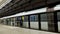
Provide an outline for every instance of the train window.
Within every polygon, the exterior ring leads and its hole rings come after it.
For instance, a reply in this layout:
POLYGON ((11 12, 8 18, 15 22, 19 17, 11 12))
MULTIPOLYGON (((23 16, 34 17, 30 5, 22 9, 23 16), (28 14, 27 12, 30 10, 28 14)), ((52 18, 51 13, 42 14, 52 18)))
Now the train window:
POLYGON ((23 23, 23 27, 28 27, 28 16, 22 16, 23 23))
POLYGON ((42 14, 40 15, 41 19, 40 18, 41 22, 41 29, 44 30, 48 30, 48 25, 47 18, 47 14, 42 14))
POLYGON ((58 30, 60 33, 60 12, 57 12, 57 16, 58 22, 58 30))
POLYGON ((31 15, 30 18, 30 27, 36 29, 37 29, 39 28, 38 24, 39 26, 38 21, 38 15, 31 15))

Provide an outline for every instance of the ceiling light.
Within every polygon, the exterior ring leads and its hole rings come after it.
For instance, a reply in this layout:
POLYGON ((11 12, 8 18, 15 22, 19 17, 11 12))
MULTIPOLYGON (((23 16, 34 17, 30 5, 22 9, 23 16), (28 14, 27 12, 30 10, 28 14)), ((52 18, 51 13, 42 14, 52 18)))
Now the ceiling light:
POLYGON ((3 1, 1 0, 0 0, 1 3, 3 1))

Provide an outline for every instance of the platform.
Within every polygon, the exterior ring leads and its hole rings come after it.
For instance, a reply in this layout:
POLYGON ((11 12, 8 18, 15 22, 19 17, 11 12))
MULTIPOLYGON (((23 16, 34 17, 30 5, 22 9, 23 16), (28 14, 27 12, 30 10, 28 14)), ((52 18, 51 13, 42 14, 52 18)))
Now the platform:
POLYGON ((17 27, 10 26, 4 25, 0 25, 0 34, 60 34, 58 33, 48 32, 44 31, 40 31, 36 30, 28 29, 17 27))

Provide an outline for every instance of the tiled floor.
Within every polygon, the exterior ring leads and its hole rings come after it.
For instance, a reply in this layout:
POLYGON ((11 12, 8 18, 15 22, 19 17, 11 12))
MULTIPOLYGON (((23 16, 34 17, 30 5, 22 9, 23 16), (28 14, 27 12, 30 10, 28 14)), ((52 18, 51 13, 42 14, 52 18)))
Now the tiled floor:
POLYGON ((55 33, 42 31, 35 30, 22 28, 18 27, 7 26, 5 25, 0 25, 0 34, 58 34, 60 33, 55 33))

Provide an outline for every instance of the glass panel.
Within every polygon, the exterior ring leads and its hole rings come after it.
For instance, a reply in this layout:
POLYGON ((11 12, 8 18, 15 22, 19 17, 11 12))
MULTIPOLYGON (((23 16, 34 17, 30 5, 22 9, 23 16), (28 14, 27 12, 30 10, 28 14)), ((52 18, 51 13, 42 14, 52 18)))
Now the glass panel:
POLYGON ((15 24, 14 19, 14 18, 11 18, 11 25, 14 26, 14 22, 15 24))
POLYGON ((30 18, 30 27, 36 29, 38 29, 39 28, 38 23, 38 15, 31 15, 30 18))
POLYGON ((8 20, 8 25, 11 25, 11 19, 10 18, 6 19, 8 20))
POLYGON ((17 26, 23 27, 22 26, 22 24, 23 22, 21 17, 16 17, 17 19, 17 26))
POLYGON ((44 30, 48 30, 48 25, 47 18, 47 14, 43 14, 39 15, 41 16, 41 29, 44 30))
POLYGON ((6 21, 7 19, 7 26, 9 23, 8 19, 9 20, 7 17, 6 21))
POLYGON ((8 25, 8 20, 6 18, 6 25, 8 25))
POLYGON ((58 30, 60 33, 60 12, 57 12, 57 16, 58 22, 58 30))
POLYGON ((23 27, 28 27, 28 16, 22 16, 23 23, 23 27))
POLYGON ((15 18, 15 26, 18 26, 18 22, 16 21, 18 21, 16 16, 15 18))
POLYGON ((14 17, 15 26, 17 26, 17 19, 18 18, 14 17))
POLYGON ((5 24, 5 19, 3 19, 3 24, 5 24))

